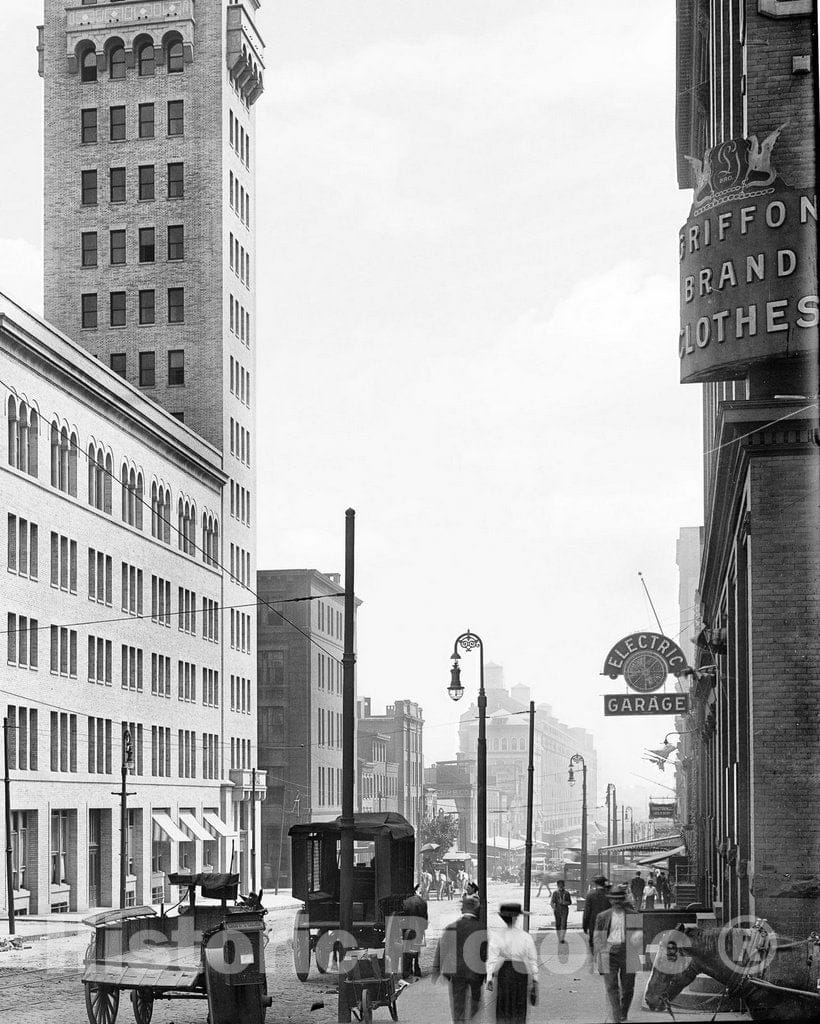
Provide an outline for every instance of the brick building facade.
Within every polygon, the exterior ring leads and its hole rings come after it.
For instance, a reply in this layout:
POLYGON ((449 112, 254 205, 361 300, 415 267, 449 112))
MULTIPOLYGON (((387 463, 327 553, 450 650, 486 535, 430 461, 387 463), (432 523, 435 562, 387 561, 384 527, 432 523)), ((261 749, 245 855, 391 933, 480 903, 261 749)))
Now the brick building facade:
POLYGON ((262 812, 263 882, 272 885, 278 871, 281 884, 288 884, 290 870, 289 827, 297 822, 332 820, 341 813, 344 614, 343 586, 339 574, 324 574, 314 570, 264 570, 259 572, 257 585, 260 601, 258 644, 259 765, 268 773, 268 796, 262 812))
MULTIPOLYGON (((700 175, 687 158, 742 151, 750 139, 753 171, 738 188, 750 219, 765 209, 768 226, 776 230, 792 196, 800 198, 800 225, 782 225, 776 257, 812 266, 814 298, 789 291, 750 328, 751 306, 744 306, 703 383, 705 515, 699 591, 702 628, 698 635, 691 711, 681 745, 689 853, 700 897, 726 921, 738 914, 765 917, 778 931, 801 935, 820 925, 818 858, 820 854, 817 693, 820 676, 820 550, 818 524, 820 485, 817 438, 817 392, 815 129, 816 57, 812 40, 812 4, 803 0, 678 0, 678 147, 680 187, 696 187, 696 205, 705 188, 713 188, 711 222, 729 224, 736 208, 719 178, 700 175), (748 353, 766 331, 772 350, 742 363, 741 344, 748 353), (771 181, 767 195, 753 192, 759 180, 771 181), (787 322, 795 305, 802 316, 787 322)), ((762 268, 760 252, 749 253, 741 231, 725 241, 725 258, 747 267, 747 280, 729 288, 737 295, 752 281, 749 259, 762 268)), ((799 275, 770 274, 771 288, 789 288, 799 275)), ((729 179, 736 170, 725 164, 729 179)))
POLYGON ((414 828, 418 827, 422 805, 424 777, 423 746, 423 710, 415 701, 397 700, 387 706, 384 715, 373 715, 370 698, 364 698, 361 703, 361 713, 357 722, 360 746, 364 734, 382 734, 388 737, 387 759, 397 765, 398 777, 397 805, 394 809, 404 816, 414 828))

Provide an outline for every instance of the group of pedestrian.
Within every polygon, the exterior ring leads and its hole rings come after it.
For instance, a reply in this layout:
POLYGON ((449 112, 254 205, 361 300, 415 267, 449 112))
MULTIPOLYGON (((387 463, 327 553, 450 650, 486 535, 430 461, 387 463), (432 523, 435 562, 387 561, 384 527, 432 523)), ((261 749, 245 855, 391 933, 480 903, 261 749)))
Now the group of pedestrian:
POLYGON ((635 909, 650 911, 656 909, 656 900, 660 903, 663 909, 669 909, 674 899, 671 885, 667 876, 663 870, 658 872, 650 872, 647 880, 643 879, 641 872, 637 872, 630 882, 630 889, 635 909))

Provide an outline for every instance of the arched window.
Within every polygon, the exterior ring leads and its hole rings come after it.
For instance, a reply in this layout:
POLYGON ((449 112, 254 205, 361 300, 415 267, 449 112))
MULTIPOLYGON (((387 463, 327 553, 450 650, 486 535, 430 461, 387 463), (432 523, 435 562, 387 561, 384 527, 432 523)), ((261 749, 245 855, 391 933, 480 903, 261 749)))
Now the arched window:
POLYGON ((14 397, 10 395, 8 399, 7 408, 8 453, 8 464, 12 466, 17 466, 18 453, 17 409, 14 397))
POLYGON ((182 498, 180 497, 178 501, 178 522, 177 526, 178 538, 178 546, 180 550, 184 550, 184 507, 182 498))
POLYGON ((68 455, 69 465, 69 493, 76 498, 77 494, 77 473, 78 439, 76 432, 72 432, 69 442, 69 451, 68 455))
POLYGON ((129 522, 128 511, 128 471, 127 464, 123 462, 121 472, 121 517, 124 522, 129 522))
POLYGON ((188 542, 187 553, 195 556, 196 552, 196 538, 197 516, 196 506, 192 502, 187 523, 187 538, 188 542))
POLYGON ((167 67, 169 73, 181 73, 184 69, 184 58, 183 43, 179 40, 175 40, 169 44, 168 49, 167 67))
POLYGON ((140 76, 153 76, 155 73, 155 58, 154 47, 152 43, 145 43, 140 47, 138 55, 138 72, 140 76))
POLYGON ((111 48, 109 56, 109 76, 113 80, 126 78, 126 59, 124 47, 118 44, 111 48))
POLYGON ((151 495, 151 535, 155 538, 161 537, 160 526, 160 513, 158 492, 156 482, 152 482, 151 495))
POLYGON ((59 490, 66 492, 69 490, 69 445, 67 428, 63 427, 60 432, 59 474, 59 490))
POLYGON ((166 544, 170 544, 171 528, 171 510, 172 508, 170 488, 166 488, 162 516, 163 520, 162 527, 162 539, 166 544))
POLYGON ((82 57, 81 66, 81 82, 97 82, 97 56, 94 48, 86 50, 82 57))
POLYGON ((501 739, 501 750, 503 751, 507 751, 508 749, 508 741, 506 737, 501 739))
POLYGON ((28 407, 25 402, 21 402, 18 410, 17 423, 17 435, 16 468, 28 472, 29 441, 28 407))
POLYGON ((27 472, 34 477, 38 477, 38 455, 39 433, 39 418, 37 412, 31 408, 29 418, 29 447, 27 472))
MULTIPOLYGON (((88 449, 87 457, 88 477, 88 503, 96 507, 97 481, 96 452, 92 443, 88 449)), ((56 425, 52 425, 52 477, 54 477, 54 441, 56 430, 56 425)), ((59 464, 59 445, 57 451, 58 466, 59 464)))
POLYGON ((113 461, 110 454, 105 457, 104 470, 103 467, 103 455, 100 449, 99 456, 99 470, 101 477, 101 484, 103 496, 103 511, 110 515, 112 511, 112 490, 113 468, 113 461))
POLYGON ((135 497, 135 525, 137 529, 143 530, 143 512, 144 492, 143 477, 141 472, 137 474, 135 497))

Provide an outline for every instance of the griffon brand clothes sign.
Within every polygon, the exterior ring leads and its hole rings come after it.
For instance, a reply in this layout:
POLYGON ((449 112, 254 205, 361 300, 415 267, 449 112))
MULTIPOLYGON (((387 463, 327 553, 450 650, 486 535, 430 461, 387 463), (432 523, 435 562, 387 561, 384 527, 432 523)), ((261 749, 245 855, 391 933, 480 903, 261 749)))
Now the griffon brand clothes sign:
POLYGON ((689 158, 697 178, 691 215, 679 234, 681 324, 679 339, 680 380, 689 383, 741 377, 752 363, 783 355, 814 352, 817 348, 820 307, 817 284, 817 195, 792 189, 780 179, 772 166, 772 152, 781 128, 759 142, 756 136, 730 140, 707 151, 702 161, 689 158))

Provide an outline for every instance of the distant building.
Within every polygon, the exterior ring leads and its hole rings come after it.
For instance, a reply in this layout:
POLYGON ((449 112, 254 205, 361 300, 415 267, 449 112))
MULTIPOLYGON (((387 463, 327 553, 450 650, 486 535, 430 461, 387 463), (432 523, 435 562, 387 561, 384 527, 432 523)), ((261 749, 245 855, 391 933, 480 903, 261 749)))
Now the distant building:
POLYGON ((281 862, 280 885, 290 878, 289 826, 299 821, 332 820, 341 813, 342 767, 342 663, 344 628, 344 598, 340 575, 307 570, 262 570, 256 578, 259 597, 258 655, 259 765, 268 771, 268 798, 263 808, 261 841, 264 884, 273 884, 281 862))
MULTIPOLYGON (((357 810, 363 812, 398 811, 398 765, 389 759, 390 736, 385 733, 372 732, 360 729, 357 734, 358 754, 358 774, 357 781, 358 803, 357 810)), ((358 702, 360 711, 363 702, 358 702)))
MULTIPOLYGON (((536 705, 534 761, 534 835, 541 841, 559 846, 580 835, 581 809, 578 787, 571 788, 566 781, 570 756, 578 752, 585 758, 588 771, 588 793, 597 793, 597 759, 592 734, 585 729, 568 726, 555 717, 549 704, 536 705)), ((509 691, 504 687, 502 666, 490 664, 485 669, 485 687, 487 694, 487 768, 488 788, 505 795, 507 812, 487 821, 490 834, 520 838, 525 835, 526 819, 530 688, 516 685, 509 691)), ((474 759, 478 737, 477 705, 471 705, 462 715, 459 730, 459 757, 474 759)))
POLYGON ((423 710, 417 703, 409 700, 398 700, 387 706, 384 715, 372 715, 370 698, 364 698, 361 702, 361 712, 358 722, 359 735, 377 734, 389 737, 387 752, 388 760, 397 764, 398 772, 397 810, 416 828, 418 824, 422 804, 423 770, 423 710))

